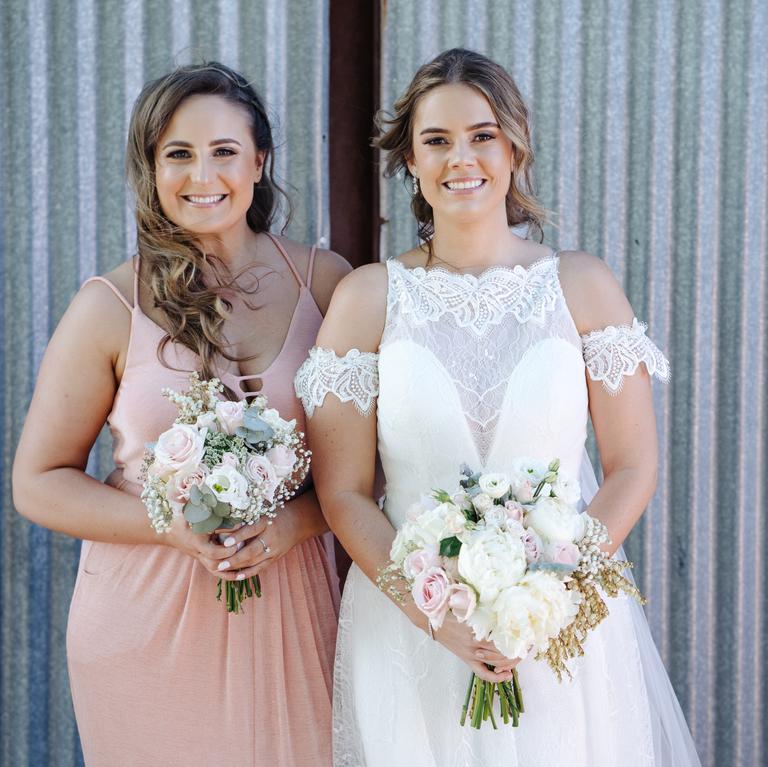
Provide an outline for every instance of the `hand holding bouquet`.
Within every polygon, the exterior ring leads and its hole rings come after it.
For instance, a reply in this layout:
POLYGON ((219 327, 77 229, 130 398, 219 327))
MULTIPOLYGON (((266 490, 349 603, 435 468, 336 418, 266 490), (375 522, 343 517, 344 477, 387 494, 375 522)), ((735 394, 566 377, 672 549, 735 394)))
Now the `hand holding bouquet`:
MULTIPOLYGON (((190 390, 180 393, 165 388, 162 393, 179 407, 179 415, 171 428, 159 436, 157 442, 147 447, 143 470, 144 485, 141 496, 153 526, 158 533, 169 532, 174 516, 182 515, 193 531, 202 534, 211 534, 218 529, 253 523, 266 516, 270 521, 300 486, 309 469, 310 453, 303 446, 301 433, 297 431, 295 421, 284 421, 276 410, 268 408, 266 396, 256 396, 250 404, 219 399, 224 388, 218 379, 203 381, 194 372, 190 377, 190 390)), ((259 576, 247 580, 225 583, 226 606, 229 612, 240 613, 242 600, 253 595, 262 596, 259 576)), ((217 598, 221 598, 222 582, 219 578, 217 598)))
MULTIPOLYGON (((599 546, 609 540, 603 524, 576 509, 581 496, 578 483, 561 475, 557 459, 548 464, 528 459, 520 459, 509 473, 475 473, 464 465, 456 493, 437 490, 408 509, 407 520, 392 543, 391 562, 381 573, 378 585, 396 599, 404 598, 398 587, 405 580, 412 598, 436 631, 449 612, 471 628, 477 641, 491 640, 501 654, 511 659, 524 658, 534 651, 537 659, 545 659, 560 679, 567 671, 566 660, 582 654, 585 635, 609 613, 597 587, 613 598, 622 590, 642 599, 633 584, 620 573, 629 564, 610 559, 599 546)), ((488 718, 495 729, 494 701, 498 696, 501 718, 516 727, 524 706, 516 669, 511 682, 487 682, 472 674, 460 721, 464 725, 468 714, 472 725, 477 728, 488 718)))

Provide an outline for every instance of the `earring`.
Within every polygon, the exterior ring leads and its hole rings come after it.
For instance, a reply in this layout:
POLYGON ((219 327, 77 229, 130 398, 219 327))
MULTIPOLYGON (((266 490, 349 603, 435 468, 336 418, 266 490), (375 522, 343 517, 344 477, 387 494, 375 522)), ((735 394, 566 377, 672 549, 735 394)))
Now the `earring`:
POLYGON ((417 176, 413 174, 412 179, 412 187, 413 195, 415 196, 419 194, 419 180, 417 176))

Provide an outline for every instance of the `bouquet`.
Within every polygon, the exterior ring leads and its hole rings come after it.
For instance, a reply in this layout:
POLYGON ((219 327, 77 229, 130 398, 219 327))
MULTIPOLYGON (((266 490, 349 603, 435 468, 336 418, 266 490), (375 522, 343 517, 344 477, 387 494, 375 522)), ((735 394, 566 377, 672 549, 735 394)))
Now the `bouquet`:
MULTIPOLYGON (((193 372, 189 390, 181 393, 165 388, 161 393, 178 407, 179 414, 172 427, 160 435, 156 443, 147 446, 142 473, 144 483, 141 496, 153 526, 158 533, 169 532, 174 515, 182 515, 195 533, 210 534, 218 529, 253 523, 265 516, 271 522, 277 512, 299 487, 308 472, 311 453, 303 447, 303 434, 297 431, 295 420, 285 421, 275 409, 267 408, 267 398, 258 394, 250 403, 227 401, 220 398, 224 388, 218 379, 202 380, 193 372)), ((223 581, 227 612, 240 613, 243 600, 254 595, 261 597, 261 585, 258 575, 243 581, 223 581)), ((221 600, 222 582, 219 578, 217 586, 217 599, 221 600)))
MULTIPOLYGON (((621 572, 631 564, 611 559, 599 546, 609 540, 604 524, 576 509, 581 496, 578 482, 560 474, 558 459, 548 464, 520 458, 509 473, 476 473, 464 465, 456 493, 436 490, 412 506, 391 547, 391 561, 380 573, 378 586, 400 602, 409 593, 434 630, 439 628, 450 611, 459 622, 469 625, 477 640, 490 640, 507 658, 524 658, 534 651, 536 659, 544 659, 561 680, 569 659, 584 654, 583 644, 588 632, 606 618, 608 611, 598 587, 611 598, 623 590, 643 602, 635 586, 621 572), (403 580, 409 589, 403 593, 403 580)), ((472 726, 479 729, 488 718, 495 730, 494 701, 498 699, 501 719, 516 726, 525 707, 516 669, 510 682, 490 683, 472 674, 460 718, 461 726, 469 718, 472 726)))

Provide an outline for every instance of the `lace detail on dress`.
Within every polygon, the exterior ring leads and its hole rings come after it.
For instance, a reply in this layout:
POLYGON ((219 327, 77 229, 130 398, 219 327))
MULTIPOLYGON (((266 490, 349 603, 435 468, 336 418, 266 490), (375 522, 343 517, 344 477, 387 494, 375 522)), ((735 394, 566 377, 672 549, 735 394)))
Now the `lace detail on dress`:
POLYGON ((511 312, 520 323, 532 322, 543 324, 548 313, 554 309, 559 293, 556 256, 550 256, 536 262, 529 267, 492 267, 478 276, 454 273, 438 267, 427 270, 421 267, 410 269, 395 259, 390 261, 394 289, 389 295, 400 303, 400 312, 411 315, 415 323, 435 322, 450 313, 458 327, 471 329, 477 336, 482 336, 490 326, 497 325, 511 312))
POLYGON ((668 360, 658 348, 645 334, 647 325, 634 318, 632 325, 609 326, 582 336, 583 352, 587 371, 592 380, 602 382, 604 387, 612 394, 617 394, 622 388, 624 376, 633 375, 641 362, 645 364, 649 374, 667 382, 670 377, 670 368, 668 360))
POLYGON ((298 370, 294 380, 294 388, 297 396, 301 401, 308 417, 312 417, 315 408, 322 405, 327 394, 332 393, 343 403, 352 402, 360 413, 367 416, 371 411, 374 400, 378 394, 378 354, 351 349, 343 357, 339 357, 333 350, 314 346, 309 352, 309 356, 298 370))

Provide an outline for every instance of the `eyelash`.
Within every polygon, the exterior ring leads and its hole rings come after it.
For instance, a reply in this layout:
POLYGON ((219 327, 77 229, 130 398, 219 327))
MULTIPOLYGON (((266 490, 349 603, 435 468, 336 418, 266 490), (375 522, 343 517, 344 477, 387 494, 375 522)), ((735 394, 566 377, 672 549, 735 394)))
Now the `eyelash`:
MULTIPOLYGON (((179 150, 174 150, 168 153, 167 158, 173 160, 181 160, 190 158, 190 153, 184 149, 177 149, 179 150)), ((228 147, 220 147, 215 150, 214 156, 222 156, 226 157, 233 156, 237 153, 228 147)))
MULTIPOLYGON (((495 139, 495 135, 487 133, 481 133, 474 136, 472 140, 480 140, 479 143, 484 143, 487 141, 495 139)), ((447 143, 443 137, 438 136, 438 137, 429 138, 423 143, 427 145, 435 146, 447 143)))

